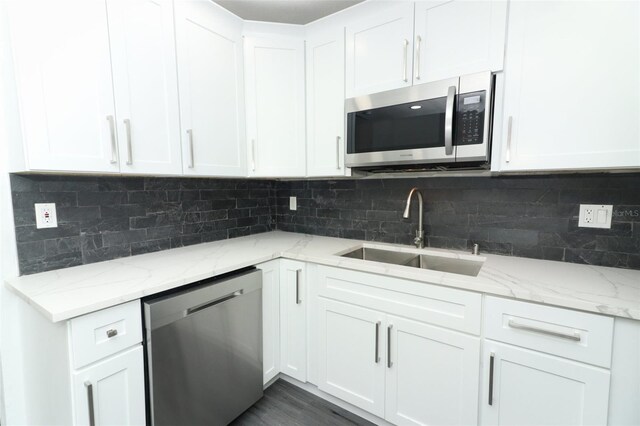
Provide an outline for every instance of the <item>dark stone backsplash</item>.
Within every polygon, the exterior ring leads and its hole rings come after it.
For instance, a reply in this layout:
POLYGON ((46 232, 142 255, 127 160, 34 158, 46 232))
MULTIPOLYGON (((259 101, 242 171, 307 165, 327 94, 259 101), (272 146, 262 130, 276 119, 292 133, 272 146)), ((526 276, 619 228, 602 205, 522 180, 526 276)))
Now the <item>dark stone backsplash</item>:
POLYGON ((299 181, 281 181, 276 184, 276 223, 278 229, 320 235, 404 244, 412 244, 418 220, 417 199, 413 200, 411 218, 406 220, 402 218, 408 192, 414 186, 420 188, 425 200, 424 215, 426 246, 469 251, 476 242, 481 252, 625 268, 640 269, 640 174, 631 174, 587 174, 531 176, 411 178, 299 181), (614 204, 612 229, 578 228, 579 203, 588 204, 614 204), (297 196, 298 211, 289 211, 289 196, 297 196))
POLYGON ((11 175, 11 182, 20 274, 28 274, 206 242, 269 231, 274 229, 275 182, 264 180, 222 179, 51 176, 46 175, 11 175), (36 229, 34 206, 38 202, 56 202, 58 228, 36 229))
POLYGON ((269 231, 273 229, 364 240, 411 244, 417 224, 417 203, 415 199, 410 220, 401 219, 407 195, 411 187, 420 187, 425 199, 425 233, 427 246, 467 250, 475 243, 479 244, 481 252, 627 268, 640 269, 640 174, 587 174, 530 176, 405 178, 277 181, 273 180, 11 175, 11 181, 20 272, 28 274, 177 247, 269 231), (614 204, 613 229, 577 228, 579 203, 614 204), (36 230, 34 208, 35 202, 55 202, 57 208, 58 228, 36 230), (298 211, 289 211, 289 196, 297 196, 298 211))

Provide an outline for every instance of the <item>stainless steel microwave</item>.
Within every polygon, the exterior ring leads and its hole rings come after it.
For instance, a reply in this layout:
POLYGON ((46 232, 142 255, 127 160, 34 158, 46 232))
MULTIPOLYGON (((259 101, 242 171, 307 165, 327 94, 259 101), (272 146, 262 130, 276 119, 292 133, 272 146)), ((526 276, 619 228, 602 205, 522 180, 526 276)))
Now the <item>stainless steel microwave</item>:
POLYGON ((468 165, 489 162, 494 77, 489 71, 348 99, 345 105, 347 120, 346 166, 350 167, 374 169, 380 167, 445 164, 454 165, 468 165))

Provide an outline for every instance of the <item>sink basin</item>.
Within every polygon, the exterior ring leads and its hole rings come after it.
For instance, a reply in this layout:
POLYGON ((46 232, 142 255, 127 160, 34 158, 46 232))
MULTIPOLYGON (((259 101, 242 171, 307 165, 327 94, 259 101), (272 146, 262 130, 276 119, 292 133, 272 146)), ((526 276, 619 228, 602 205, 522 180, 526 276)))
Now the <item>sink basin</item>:
POLYGON ((411 266, 411 262, 415 262, 416 254, 397 251, 380 249, 366 247, 362 247, 341 255, 342 257, 346 257, 392 264, 411 266))
POLYGON ((481 269, 484 262, 483 258, 476 259, 453 257, 445 255, 431 254, 426 254, 388 249, 383 249, 364 246, 340 255, 341 257, 345 257, 411 267, 476 277, 481 269))
POLYGON ((407 265, 410 266, 417 267, 423 269, 434 270, 438 271, 464 275, 476 277, 478 275, 483 264, 481 260, 476 261, 456 258, 452 258, 434 255, 421 255, 416 257, 407 265))

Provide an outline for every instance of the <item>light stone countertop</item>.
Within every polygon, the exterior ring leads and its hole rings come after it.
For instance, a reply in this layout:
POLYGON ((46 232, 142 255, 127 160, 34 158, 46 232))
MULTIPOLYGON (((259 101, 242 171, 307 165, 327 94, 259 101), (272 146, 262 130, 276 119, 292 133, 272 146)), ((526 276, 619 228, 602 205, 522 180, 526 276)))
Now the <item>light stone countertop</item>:
MULTIPOLYGON (((280 257, 374 273, 500 296, 615 316, 640 320, 640 271, 495 255, 482 255, 486 260, 478 276, 474 277, 341 257, 336 256, 364 243, 371 248, 390 246, 413 252, 413 247, 274 231, 266 233, 185 247, 24 276, 8 280, 6 284, 53 322, 57 322, 208 278, 280 257)), ((430 248, 423 250, 455 257, 468 257, 468 253, 430 248)))

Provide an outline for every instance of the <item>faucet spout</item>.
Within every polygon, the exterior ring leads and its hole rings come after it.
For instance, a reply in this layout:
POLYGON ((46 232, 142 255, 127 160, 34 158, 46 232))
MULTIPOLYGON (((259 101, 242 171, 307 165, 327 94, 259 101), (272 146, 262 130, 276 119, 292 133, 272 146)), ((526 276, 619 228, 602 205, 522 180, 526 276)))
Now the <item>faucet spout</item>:
POLYGON ((423 197, 420 191, 416 188, 412 188, 408 196, 405 209, 403 215, 405 219, 410 217, 410 210, 413 193, 417 194, 418 199, 419 203, 419 220, 418 229, 416 232, 416 236, 414 240, 414 244, 419 248, 423 248, 424 246, 423 214, 424 209, 423 204, 423 197))

